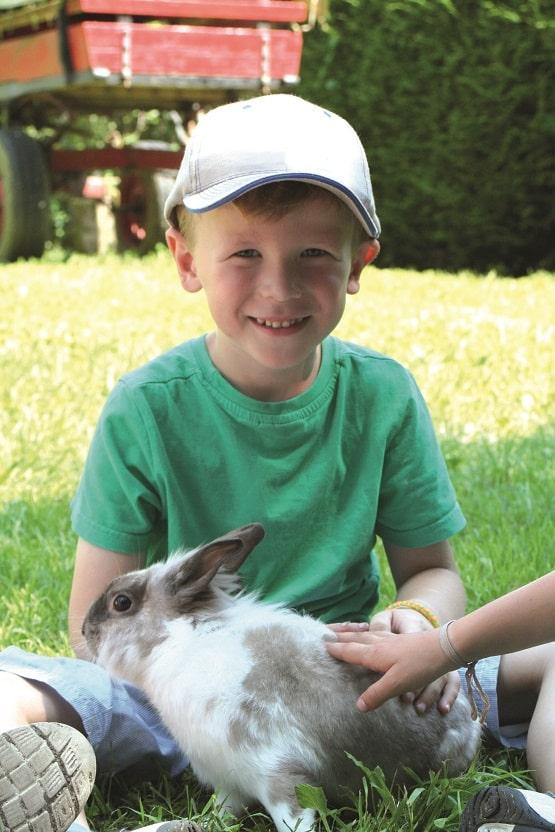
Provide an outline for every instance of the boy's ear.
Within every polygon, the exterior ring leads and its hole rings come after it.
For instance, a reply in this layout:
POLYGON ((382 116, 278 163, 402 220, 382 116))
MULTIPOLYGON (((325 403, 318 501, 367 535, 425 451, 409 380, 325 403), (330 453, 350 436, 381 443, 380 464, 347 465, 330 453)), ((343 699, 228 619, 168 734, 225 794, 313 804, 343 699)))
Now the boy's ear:
POLYGON ((197 275, 193 254, 189 247, 183 235, 176 229, 171 227, 166 230, 166 241, 175 261, 181 284, 185 291, 190 292, 196 292, 202 289, 202 284, 197 275))
POLYGON ((360 275, 364 267, 373 262, 378 255, 380 250, 380 245, 378 239, 373 239, 362 242, 355 251, 352 259, 351 270, 348 281, 347 290, 347 294, 356 294, 360 288, 360 275))

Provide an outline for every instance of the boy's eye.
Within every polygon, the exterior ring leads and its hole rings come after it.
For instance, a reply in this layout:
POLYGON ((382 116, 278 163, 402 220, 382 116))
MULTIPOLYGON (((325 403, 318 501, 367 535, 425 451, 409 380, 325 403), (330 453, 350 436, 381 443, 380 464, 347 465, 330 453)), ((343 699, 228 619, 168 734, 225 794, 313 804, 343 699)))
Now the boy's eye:
POLYGON ((258 251, 254 249, 246 249, 242 250, 236 251, 234 256, 245 258, 252 258, 258 256, 258 251))
POLYGON ((319 257, 328 255, 326 251, 318 248, 308 248, 303 251, 301 256, 306 257, 319 257))

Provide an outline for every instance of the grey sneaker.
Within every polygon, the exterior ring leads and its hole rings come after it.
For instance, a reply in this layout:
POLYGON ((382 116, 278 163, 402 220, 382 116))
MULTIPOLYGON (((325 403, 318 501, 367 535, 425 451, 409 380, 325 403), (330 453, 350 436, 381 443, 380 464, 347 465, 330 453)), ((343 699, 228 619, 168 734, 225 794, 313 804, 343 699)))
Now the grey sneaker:
POLYGON ((555 832, 555 798, 549 794, 545 794, 530 790, 524 790, 502 786, 491 786, 476 793, 466 805, 462 815, 460 827, 461 832, 555 832))
MULTIPOLYGON (((160 822, 133 830, 125 828, 119 832, 207 832, 202 826, 195 822, 184 819, 181 820, 160 822)), ((80 824, 74 823, 67 832, 90 832, 80 824)))
POLYGON ((35 723, 31 725, 15 728, 0 734, 0 832, 65 832, 84 806, 93 787, 96 770, 96 762, 93 749, 85 737, 75 729, 58 723, 35 723))

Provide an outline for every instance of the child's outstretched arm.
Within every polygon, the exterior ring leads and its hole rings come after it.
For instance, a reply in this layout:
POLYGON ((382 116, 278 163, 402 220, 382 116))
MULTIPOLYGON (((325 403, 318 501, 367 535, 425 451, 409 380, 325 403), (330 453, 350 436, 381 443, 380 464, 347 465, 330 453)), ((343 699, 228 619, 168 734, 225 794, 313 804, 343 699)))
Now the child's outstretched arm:
MULTIPOLYGON (((509 653, 555 640, 555 571, 527 585, 495 600, 475 611, 450 623, 448 635, 453 647, 465 662, 500 653, 509 653)), ((384 675, 361 695, 356 705, 362 710, 374 709, 390 698, 411 690, 417 690, 453 668, 456 664, 441 646, 439 629, 430 629, 425 632, 400 635, 389 631, 337 632, 338 642, 327 644, 329 652, 337 658, 367 667, 384 675)))
POLYGON ((74 571, 68 610, 68 625, 70 642, 77 657, 85 659, 89 658, 81 631, 83 621, 90 606, 102 593, 113 578, 142 567, 144 560, 143 554, 134 555, 119 553, 95 546, 79 538, 76 553, 74 571))

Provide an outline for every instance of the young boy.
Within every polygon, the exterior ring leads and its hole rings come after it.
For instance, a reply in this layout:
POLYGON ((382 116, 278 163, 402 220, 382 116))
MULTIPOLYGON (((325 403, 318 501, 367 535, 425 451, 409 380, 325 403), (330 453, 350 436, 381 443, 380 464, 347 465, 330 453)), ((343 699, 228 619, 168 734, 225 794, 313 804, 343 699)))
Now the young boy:
MULTIPOLYGON (((183 344, 123 378, 110 395, 100 419, 71 514, 79 538, 69 609, 69 629, 78 659, 37 657, 12 648, 0 655, 0 784, 0 824, 16 830, 65 830, 82 808, 94 769, 72 729, 79 729, 92 746, 99 771, 117 771, 153 755, 175 774, 187 764, 139 691, 110 677, 85 659, 79 630, 87 608, 113 577, 163 557, 178 547, 191 547, 250 521, 262 521, 267 535, 243 570, 244 583, 272 601, 281 601, 329 621, 366 621, 378 599, 378 572, 372 549, 378 534, 383 540, 399 599, 387 615, 387 626, 398 633, 419 632, 463 613, 465 598, 448 539, 465 525, 422 398, 410 374, 386 356, 329 337, 343 313, 346 295, 357 293, 362 269, 377 256, 379 228, 366 158, 357 135, 342 118, 291 95, 275 95, 218 107, 203 118, 190 141, 165 211, 171 226, 166 236, 185 292, 204 291, 214 322, 214 332, 183 344), (61 785, 47 789, 35 759, 50 752, 61 785), (70 769, 58 762, 58 743, 82 762, 70 769)), ((451 673, 419 692, 416 705, 447 710, 458 692, 458 674, 451 673)), ((71 830, 83 829, 87 823, 82 811, 71 830)))

